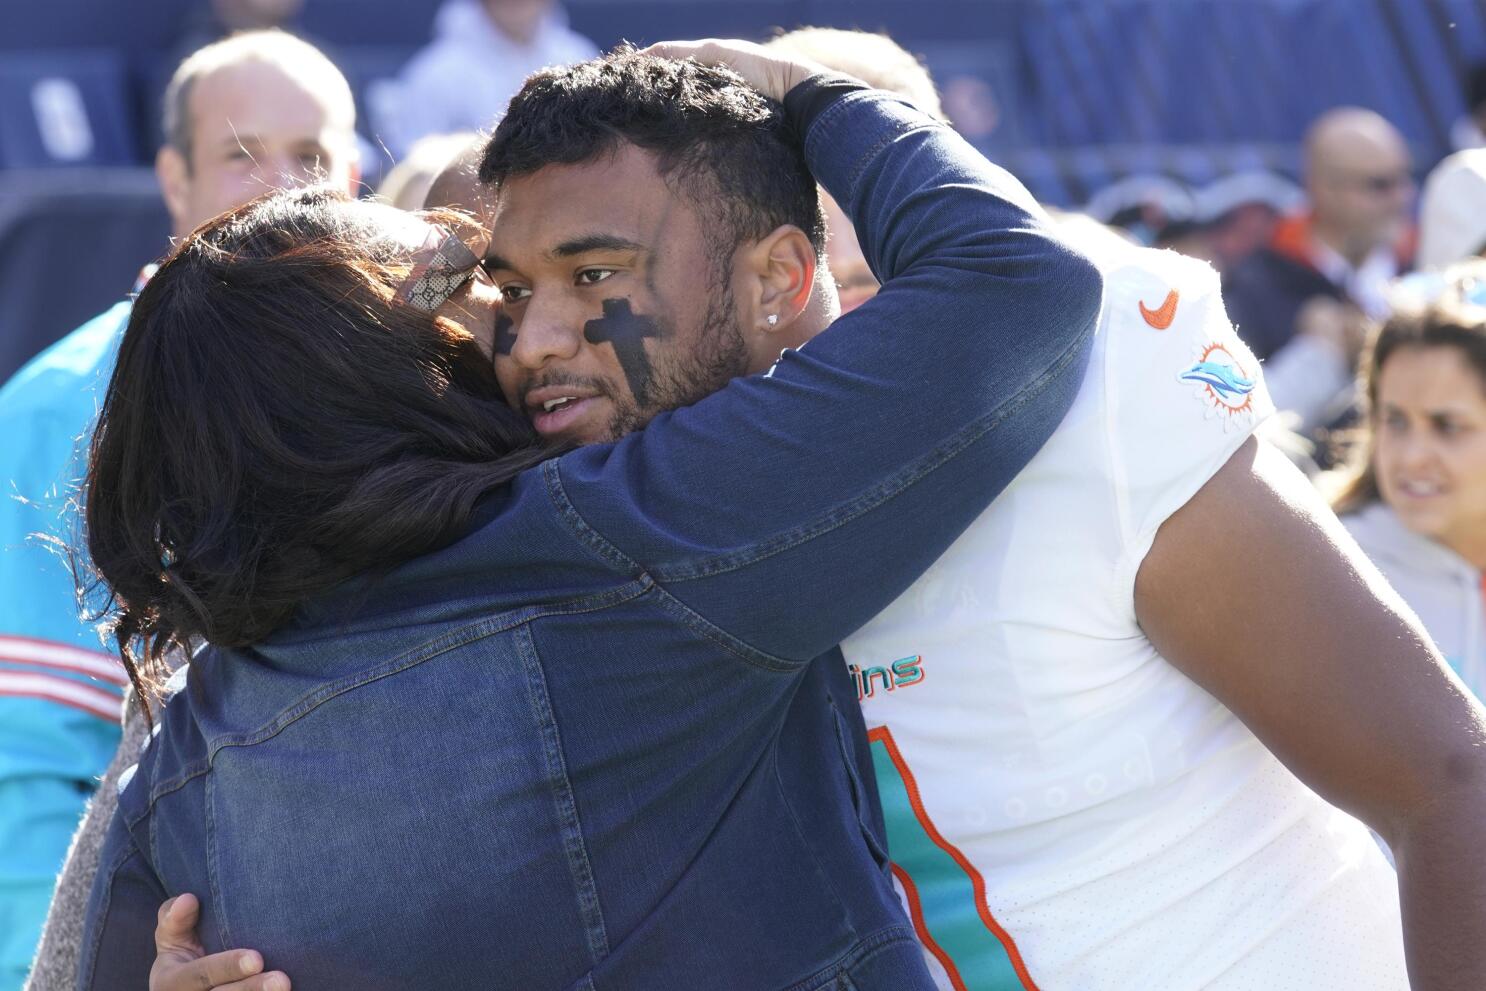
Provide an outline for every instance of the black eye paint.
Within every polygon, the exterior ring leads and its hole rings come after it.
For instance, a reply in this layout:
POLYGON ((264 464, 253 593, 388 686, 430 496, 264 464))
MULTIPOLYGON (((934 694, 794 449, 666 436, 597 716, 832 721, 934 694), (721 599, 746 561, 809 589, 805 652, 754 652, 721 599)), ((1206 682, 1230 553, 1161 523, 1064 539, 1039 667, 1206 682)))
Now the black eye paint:
POLYGON ((494 331, 494 350, 497 355, 508 356, 512 353, 516 340, 516 334, 514 330, 514 322, 504 311, 497 315, 494 331))
POLYGON ((661 328, 653 318, 632 312, 629 298, 603 299, 603 317, 585 322, 584 337, 591 344, 611 343, 630 387, 635 401, 641 407, 648 405, 652 371, 643 343, 644 337, 657 338, 662 336, 661 328))

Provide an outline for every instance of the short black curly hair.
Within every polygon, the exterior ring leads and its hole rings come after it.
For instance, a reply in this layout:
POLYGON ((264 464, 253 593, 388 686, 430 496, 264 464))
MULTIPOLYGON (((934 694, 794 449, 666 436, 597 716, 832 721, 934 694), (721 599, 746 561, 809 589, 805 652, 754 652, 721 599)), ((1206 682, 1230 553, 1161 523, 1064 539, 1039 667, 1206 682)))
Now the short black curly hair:
POLYGON ((825 227, 816 186, 778 103, 761 96, 731 71, 645 55, 626 47, 585 63, 542 70, 530 77, 513 100, 483 152, 478 179, 497 187, 507 179, 528 175, 550 165, 587 162, 616 150, 624 141, 655 154, 662 177, 673 182, 703 215, 718 222, 708 244, 715 264, 730 257, 739 244, 761 238, 782 224, 794 224, 806 233, 819 256, 824 252, 825 227))

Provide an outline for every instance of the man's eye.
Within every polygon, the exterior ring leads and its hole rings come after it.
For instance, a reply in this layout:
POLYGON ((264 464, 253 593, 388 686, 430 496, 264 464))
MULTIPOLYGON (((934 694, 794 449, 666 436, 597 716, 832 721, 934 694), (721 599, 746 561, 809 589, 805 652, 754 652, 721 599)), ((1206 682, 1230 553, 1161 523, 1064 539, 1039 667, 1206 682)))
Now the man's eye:
POLYGON ((519 302, 527 298, 531 295, 531 290, 527 287, 516 285, 506 285, 499 288, 499 290, 505 303, 514 303, 519 302))
POLYGON ((591 268, 580 271, 576 278, 580 285, 593 285, 604 281, 614 274, 615 270, 602 268, 591 268))

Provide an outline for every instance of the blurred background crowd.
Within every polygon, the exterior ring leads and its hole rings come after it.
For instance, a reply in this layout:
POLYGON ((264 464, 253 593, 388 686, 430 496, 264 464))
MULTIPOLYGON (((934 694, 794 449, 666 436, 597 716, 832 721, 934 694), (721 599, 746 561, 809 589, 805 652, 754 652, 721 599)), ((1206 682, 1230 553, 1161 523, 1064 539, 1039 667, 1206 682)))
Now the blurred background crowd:
MULTIPOLYGON (((61 389, 93 401, 95 380, 79 393, 76 375, 101 369, 142 268, 197 223, 272 183, 316 173, 411 209, 423 205, 435 176, 488 128, 528 73, 545 65, 583 60, 618 43, 716 35, 764 39, 803 25, 866 30, 892 38, 793 35, 807 55, 931 106, 1071 224, 1208 259, 1223 275, 1228 313, 1259 358, 1282 414, 1275 436, 1323 485, 1354 534, 1420 615, 1464 680, 1479 693, 1486 679, 1486 282, 1441 304, 1445 271, 1486 248, 1486 2, 1475 0, 571 0, 153 0, 149 4, 54 0, 8 8, 0 38, 0 383, 0 486, 0 714, 21 703, 68 712, 71 724, 0 715, 0 851, 0 959, 0 991, 19 986, 76 812, 117 740, 117 675, 77 616, 59 561, 46 578, 21 546, 31 531, 49 532, 40 503, 64 499, 76 425, 49 405, 61 389), (177 70, 200 47, 241 31, 280 27, 319 48, 279 50, 258 73, 177 70), (35 799, 34 778, 60 779, 61 794, 35 799), (68 333, 101 312, 94 343, 68 333), (76 628, 62 632, 35 617, 50 609, 76 628), (4 809, 32 809, 26 823, 4 809)), ((871 275, 843 237, 829 259, 849 307, 875 291, 871 275)))

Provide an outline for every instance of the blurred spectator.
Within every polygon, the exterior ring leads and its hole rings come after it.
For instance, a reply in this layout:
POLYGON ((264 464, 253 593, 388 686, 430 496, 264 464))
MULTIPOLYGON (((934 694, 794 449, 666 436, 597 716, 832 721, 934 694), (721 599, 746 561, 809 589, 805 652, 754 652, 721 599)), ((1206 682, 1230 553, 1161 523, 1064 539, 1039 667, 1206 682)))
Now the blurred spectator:
MULTIPOLYGON (((118 745, 122 668, 80 618, 72 577, 64 561, 31 535, 39 532, 57 541, 73 541, 77 530, 70 506, 82 473, 82 454, 131 306, 126 300, 79 328, 24 366, 0 391, 0 489, 0 686, 0 988, 13 991, 25 977, 59 866, 93 785, 118 745)), ((266 190, 321 176, 350 190, 356 182, 353 101, 346 80, 317 49, 280 31, 240 34, 191 55, 177 70, 166 92, 165 144, 157 156, 156 171, 176 236, 266 190)), ((71 987, 76 948, 62 943, 37 960, 38 986, 71 987)), ((85 253, 86 231, 79 231, 80 257, 85 253)))
POLYGON ((376 193, 377 197, 401 209, 413 211, 423 208, 430 189, 437 177, 479 137, 475 132, 459 132, 450 134, 427 135, 415 142, 406 155, 384 178, 376 193))
MULTIPOLYGON (((936 117, 943 118, 943 110, 932 77, 922 62, 887 35, 831 28, 803 27, 771 39, 766 47, 815 61, 827 68, 852 75, 874 87, 894 92, 936 117)), ((825 189, 819 191, 829 237, 826 262, 837 285, 842 314, 854 309, 875 295, 880 287, 865 258, 851 221, 825 189)))
POLYGON ((989 80, 975 75, 962 73, 951 76, 945 84, 943 92, 944 116, 953 122, 956 130, 979 148, 984 148, 996 137, 1003 121, 1002 104, 989 80))
POLYGON ((1261 359, 1268 359, 1266 378, 1277 407, 1290 413, 1303 431, 1327 422, 1338 403, 1345 404, 1367 320, 1387 317, 1387 285, 1408 265, 1409 215, 1414 190, 1408 148, 1395 128, 1375 112, 1358 108, 1342 108, 1326 113, 1311 126, 1305 142, 1305 179, 1310 211, 1280 221, 1270 242, 1230 273, 1224 293, 1230 315, 1241 335, 1261 359))
POLYGON ((1200 189, 1195 195, 1194 217, 1197 233, 1186 251, 1181 245, 1172 245, 1176 249, 1209 260, 1223 273, 1231 272, 1270 241, 1281 218, 1297 209, 1304 202, 1304 194, 1293 182, 1273 172, 1247 171, 1223 177, 1200 189))
POLYGON ((1486 456, 1486 262, 1471 262, 1443 274, 1428 273, 1408 277, 1400 287, 1411 292, 1375 337, 1361 372, 1369 408, 1352 465, 1344 472, 1332 503, 1355 538, 1420 618, 1452 667, 1479 697, 1486 691, 1486 456))
POLYGON ((1418 265, 1423 270, 1438 270, 1481 254, 1486 247, 1486 147, 1457 152, 1447 157, 1431 172, 1424 185, 1420 213, 1418 265))
POLYGON ((1081 211, 1100 223, 1124 232, 1135 242, 1143 246, 1169 247, 1192 231, 1195 206, 1194 198, 1186 186, 1166 176, 1151 174, 1136 174, 1112 183, 1095 194, 1081 211))
POLYGON ((488 138, 485 134, 476 134, 467 144, 444 168, 433 180, 426 194, 422 207, 426 209, 452 208, 468 212, 487 221, 494 214, 495 192, 491 185, 480 182, 478 176, 479 166, 488 138))
POLYGON ((1100 190, 1083 209, 1091 217, 1122 232, 1141 245, 1168 248, 1210 262, 1222 272, 1231 270, 1269 241, 1281 215, 1304 199, 1300 189, 1286 179, 1269 172, 1245 172, 1225 176, 1195 191, 1166 175, 1144 174, 1127 177, 1100 190))
POLYGON ((370 98, 377 133, 395 157, 402 157, 418 138, 435 133, 489 129, 504 112, 510 100, 529 74, 543 67, 586 60, 600 54, 592 42, 569 29, 565 12, 552 0, 445 0, 434 21, 434 40, 413 57, 396 79, 377 84, 370 98))
POLYGON ((277 29, 297 34, 297 21, 305 0, 210 0, 202 5, 199 1, 186 16, 183 30, 174 48, 174 62, 178 63, 201 48, 238 32, 277 29))
POLYGON ((1464 96, 1467 112, 1455 121, 1451 130, 1451 141, 1454 149, 1461 150, 1486 146, 1486 62, 1475 67, 1469 76, 1464 96))

